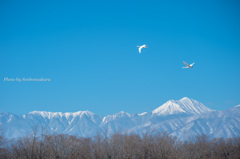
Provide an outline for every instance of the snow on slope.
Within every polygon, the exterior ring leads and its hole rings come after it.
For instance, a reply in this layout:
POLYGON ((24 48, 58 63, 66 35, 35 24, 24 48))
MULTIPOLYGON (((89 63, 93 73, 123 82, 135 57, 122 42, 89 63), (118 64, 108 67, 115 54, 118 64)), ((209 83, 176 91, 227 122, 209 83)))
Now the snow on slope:
POLYGON ((212 138, 221 138, 219 137, 228 138, 240 136, 240 107, 235 107, 230 109, 222 111, 212 111, 204 113, 201 113, 197 115, 188 116, 177 118, 172 118, 168 120, 161 120, 161 117, 159 122, 144 125, 136 126, 129 130, 129 133, 143 134, 146 133, 155 133, 158 131, 167 131, 171 135, 175 136, 179 139, 184 141, 194 139, 196 136, 204 134, 209 136, 212 138))
POLYGON ((135 133, 140 135, 144 133, 150 133, 153 131, 166 131, 182 140, 187 140, 197 135, 205 134, 214 137, 233 137, 240 136, 240 106, 237 106, 231 109, 223 111, 214 111, 208 108, 198 101, 185 97, 180 100, 170 100, 152 112, 137 114, 132 114, 132 115, 122 111, 116 114, 102 117, 88 111, 81 111, 73 113, 50 112, 40 111, 34 111, 24 115, 16 115, 9 113, 0 112, 0 129, 3 129, 6 137, 10 139, 24 136, 32 133, 34 127, 38 126, 39 132, 42 126, 47 133, 64 133, 72 135, 76 135, 86 137, 92 137, 99 133, 107 133, 107 136, 117 132, 126 133, 135 133))
POLYGON ((174 132, 173 131, 172 135, 177 136, 182 140, 186 140, 190 138, 193 138, 198 135, 205 134, 213 138, 217 138, 221 137, 228 138, 240 136, 240 107, 236 107, 223 111, 214 111, 206 113, 203 113, 195 116, 189 117, 186 121, 184 126, 178 129, 174 132))

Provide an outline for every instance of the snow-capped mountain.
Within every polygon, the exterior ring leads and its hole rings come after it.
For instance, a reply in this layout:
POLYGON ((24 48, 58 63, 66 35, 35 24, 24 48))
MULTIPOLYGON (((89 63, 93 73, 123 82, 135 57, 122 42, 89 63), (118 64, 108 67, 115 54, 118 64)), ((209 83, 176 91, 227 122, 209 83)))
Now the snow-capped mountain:
POLYGON ((198 101, 185 97, 179 100, 170 100, 151 112, 146 112, 139 114, 132 114, 132 115, 122 111, 116 114, 103 117, 97 115, 89 111, 81 111, 73 113, 50 112, 40 111, 35 111, 22 115, 16 115, 4 112, 0 112, 0 129, 8 139, 22 137, 32 133, 35 128, 39 132, 43 131, 46 133, 64 133, 72 135, 76 135, 86 137, 92 137, 98 134, 111 135, 114 133, 135 133, 141 135, 145 133, 153 133, 159 131, 167 131, 172 135, 177 137, 181 140, 188 140, 193 138, 198 135, 205 134, 211 137, 224 137, 224 138, 240 136, 240 105, 224 111, 216 111, 208 108, 198 101))
POLYGON ((165 115, 182 114, 194 115, 198 114, 212 111, 212 110, 208 108, 201 103, 195 100, 185 97, 180 100, 170 100, 168 101, 164 104, 158 108, 156 109, 152 112, 154 114, 161 115, 165 115))

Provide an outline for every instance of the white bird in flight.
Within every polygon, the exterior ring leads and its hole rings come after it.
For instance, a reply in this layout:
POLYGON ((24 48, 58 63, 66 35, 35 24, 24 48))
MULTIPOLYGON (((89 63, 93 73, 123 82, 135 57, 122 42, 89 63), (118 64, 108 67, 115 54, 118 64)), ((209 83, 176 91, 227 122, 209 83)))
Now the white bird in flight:
POLYGON ((193 68, 194 63, 190 64, 191 65, 187 64, 184 60, 183 63, 187 66, 185 67, 181 67, 184 68, 193 68))
POLYGON ((140 46, 136 46, 139 47, 139 53, 141 53, 141 49, 143 48, 147 48, 147 45, 144 45, 140 46))

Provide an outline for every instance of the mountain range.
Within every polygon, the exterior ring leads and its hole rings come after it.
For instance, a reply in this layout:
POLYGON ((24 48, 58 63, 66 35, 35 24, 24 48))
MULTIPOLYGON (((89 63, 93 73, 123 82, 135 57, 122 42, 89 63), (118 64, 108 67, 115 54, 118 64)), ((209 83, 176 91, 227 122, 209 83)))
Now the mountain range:
POLYGON ((227 110, 219 111, 213 110, 208 108, 198 101, 185 97, 179 100, 170 100, 151 112, 146 112, 139 114, 129 114, 122 111, 116 114, 110 115, 103 117, 88 111, 80 111, 72 113, 51 112, 39 111, 35 111, 22 115, 17 115, 5 112, 0 112, 0 129, 5 137, 9 139, 23 137, 29 134, 33 133, 34 129, 36 129, 38 133, 42 131, 49 133, 61 133, 86 137, 92 137, 98 134, 102 134, 110 136, 115 133, 134 133, 140 135, 147 133, 154 133, 160 131, 166 131, 171 135, 176 136, 178 139, 183 141, 192 139, 199 135, 205 134, 212 138, 228 138, 240 136, 240 105, 239 105, 227 110))

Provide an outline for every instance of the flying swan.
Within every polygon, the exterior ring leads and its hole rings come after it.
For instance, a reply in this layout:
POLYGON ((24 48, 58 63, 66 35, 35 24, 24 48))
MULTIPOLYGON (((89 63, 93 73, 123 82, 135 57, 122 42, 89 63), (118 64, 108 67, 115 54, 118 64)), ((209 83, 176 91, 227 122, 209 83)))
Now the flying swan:
POLYGON ((140 46, 136 46, 139 47, 139 53, 141 53, 141 49, 143 48, 147 48, 147 45, 144 45, 140 46))

